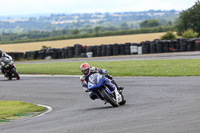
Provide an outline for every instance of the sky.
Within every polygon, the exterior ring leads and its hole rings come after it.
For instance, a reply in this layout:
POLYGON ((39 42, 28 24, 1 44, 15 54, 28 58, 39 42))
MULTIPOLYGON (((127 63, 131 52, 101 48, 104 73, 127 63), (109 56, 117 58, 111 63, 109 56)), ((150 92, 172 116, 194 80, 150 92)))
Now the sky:
POLYGON ((43 14, 50 13, 54 14, 63 13, 67 14, 74 13, 92 13, 99 12, 103 13, 108 12, 114 12, 143 11, 147 11, 152 9, 155 10, 170 10, 174 9, 179 11, 186 10, 194 5, 197 0, 0 0, 0 16, 24 15, 33 14, 43 14))

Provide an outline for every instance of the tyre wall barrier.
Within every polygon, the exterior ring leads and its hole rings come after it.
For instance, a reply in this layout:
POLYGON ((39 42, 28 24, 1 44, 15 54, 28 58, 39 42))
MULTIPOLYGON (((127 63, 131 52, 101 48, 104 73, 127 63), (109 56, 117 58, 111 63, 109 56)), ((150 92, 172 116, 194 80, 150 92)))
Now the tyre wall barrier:
POLYGON ((194 40, 195 45, 195 49, 196 51, 200 51, 200 39, 195 39, 197 40, 194 40))
POLYGON ((152 41, 143 41, 139 43, 132 43, 128 42, 123 44, 116 44, 118 43, 112 44, 102 44, 98 46, 89 46, 85 45, 83 46, 80 44, 75 44, 74 46, 61 48, 56 48, 44 49, 36 51, 28 51, 24 53, 9 53, 14 59, 18 59, 22 58, 29 59, 45 59, 49 57, 53 59, 60 59, 78 57, 87 57, 87 53, 91 52, 93 53, 88 56, 92 55, 92 57, 109 56, 123 55, 140 54, 159 53, 174 52, 195 51, 200 51, 200 38, 192 39, 184 39, 176 38, 178 39, 172 41, 166 40, 162 40, 156 39, 152 41))
POLYGON ((163 52, 165 53, 169 52, 169 41, 168 40, 164 40, 163 43, 163 52))
POLYGON ((7 54, 11 56, 13 59, 14 60, 19 60, 24 58, 24 53, 22 52, 8 52, 7 54))
POLYGON ((156 43, 157 42, 154 41, 150 42, 150 53, 156 53, 156 43))
POLYGON ((74 47, 74 57, 81 57, 82 50, 83 48, 81 47, 83 46, 79 44, 75 44, 74 47))
POLYGON ((27 51, 26 53, 25 51, 24 58, 27 59, 34 59, 35 51, 27 51))
POLYGON ((156 44, 156 52, 159 53, 163 53, 163 42, 161 41, 157 41, 156 44))
POLYGON ((130 54, 138 54, 138 44, 136 43, 132 43, 130 47, 130 54))
POLYGON ((113 45, 107 45, 107 56, 112 56, 113 54, 113 45))
POLYGON ((119 47, 119 55, 125 55, 125 44, 120 44, 119 47))
POLYGON ((93 48, 93 52, 92 57, 97 57, 97 46, 93 46, 92 50, 93 48))
POLYGON ((107 56, 107 45, 102 44, 101 47, 102 51, 101 49, 101 56, 107 56))
POLYGON ((176 41, 169 41, 169 52, 175 52, 176 50, 175 45, 176 41))
POLYGON ((130 49, 131 43, 125 43, 125 55, 130 55, 131 53, 130 49))
POLYGON ((187 39, 180 39, 180 51, 182 52, 187 51, 187 39))
POLYGON ((142 54, 146 54, 150 53, 150 41, 144 41, 146 42, 141 42, 142 48, 142 54))
POLYGON ((97 57, 101 56, 102 46, 97 46, 97 57))
POLYGON ((113 55, 119 55, 120 51, 119 44, 117 44, 117 43, 113 45, 113 55))

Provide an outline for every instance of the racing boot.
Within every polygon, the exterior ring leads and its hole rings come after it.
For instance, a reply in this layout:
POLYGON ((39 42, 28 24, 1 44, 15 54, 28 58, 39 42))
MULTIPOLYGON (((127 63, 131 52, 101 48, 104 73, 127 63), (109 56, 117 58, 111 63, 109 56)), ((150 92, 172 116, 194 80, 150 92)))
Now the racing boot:
POLYGON ((114 80, 110 81, 116 86, 119 91, 124 89, 124 87, 118 86, 116 82, 114 80))

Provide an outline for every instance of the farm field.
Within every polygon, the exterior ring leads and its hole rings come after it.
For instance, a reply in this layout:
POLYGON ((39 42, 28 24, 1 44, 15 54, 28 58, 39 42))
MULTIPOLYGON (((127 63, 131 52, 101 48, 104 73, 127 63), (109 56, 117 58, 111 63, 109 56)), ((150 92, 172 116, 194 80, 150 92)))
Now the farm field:
POLYGON ((30 51, 39 50, 43 47, 41 46, 47 46, 53 48, 62 48, 68 46, 73 46, 74 44, 89 45, 91 46, 96 45, 106 44, 123 43, 129 42, 134 43, 139 43, 142 41, 151 41, 155 39, 159 39, 165 32, 160 32, 162 33, 150 33, 146 34, 128 35, 112 36, 102 37, 86 38, 80 39, 76 39, 60 40, 54 41, 36 42, 25 43, 9 44, 4 44, 0 45, 0 49, 1 49, 5 52, 21 52, 30 51))

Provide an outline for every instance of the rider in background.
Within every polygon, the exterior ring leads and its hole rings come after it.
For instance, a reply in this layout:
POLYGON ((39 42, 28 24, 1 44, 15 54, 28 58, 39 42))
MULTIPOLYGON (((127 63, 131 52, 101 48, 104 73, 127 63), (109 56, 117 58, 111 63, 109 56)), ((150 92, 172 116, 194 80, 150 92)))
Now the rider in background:
POLYGON ((5 53, 4 54, 0 48, 0 69, 2 74, 5 74, 4 69, 2 65, 3 59, 4 58, 11 60, 13 60, 12 57, 5 53))
MULTIPOLYGON (((108 75, 106 70, 104 70, 94 67, 89 67, 91 66, 87 63, 82 63, 80 67, 82 74, 80 77, 80 81, 82 82, 82 86, 85 92, 88 92, 88 83, 89 77, 91 74, 98 73, 102 74, 107 78, 106 83, 107 86, 112 90, 116 89, 115 88, 115 85, 117 89, 121 91, 119 92, 122 93, 122 89, 123 91, 124 87, 119 87, 113 79, 112 76, 108 75)), ((91 91, 89 95, 92 100, 94 100, 98 98, 97 95, 96 95, 92 92, 91 91)))

